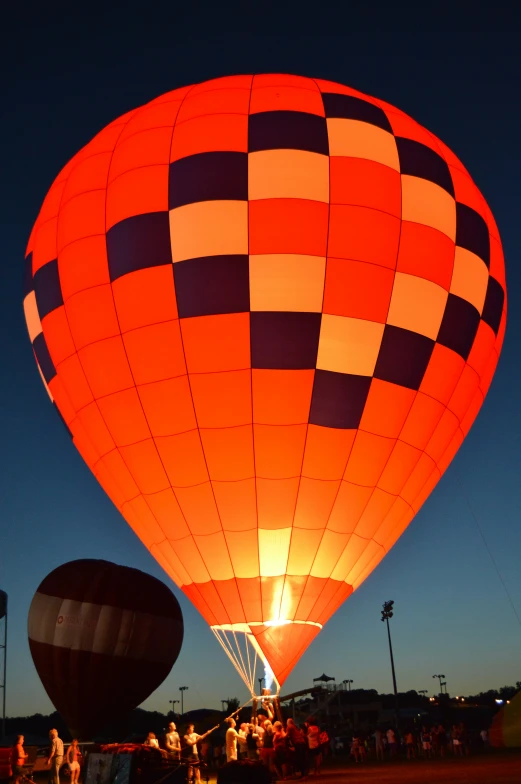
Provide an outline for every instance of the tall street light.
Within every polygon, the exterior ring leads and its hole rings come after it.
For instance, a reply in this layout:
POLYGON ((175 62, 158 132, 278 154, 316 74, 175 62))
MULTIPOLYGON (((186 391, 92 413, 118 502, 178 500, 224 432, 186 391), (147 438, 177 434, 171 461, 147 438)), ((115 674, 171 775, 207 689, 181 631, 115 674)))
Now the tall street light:
POLYGON ((438 678, 440 685, 440 695, 443 694, 442 681, 446 676, 443 674, 435 674, 431 677, 434 679, 438 678))
MULTIPOLYGON (((344 679, 342 682, 344 686, 347 685, 348 687, 349 695, 351 691, 351 685, 354 681, 351 679, 344 679)), ((353 725, 354 723, 354 710, 352 705, 349 700, 349 706, 351 713, 351 721, 353 725)))
POLYGON ((181 715, 184 716, 184 692, 190 687, 183 686, 182 687, 178 687, 181 693, 181 715))
POLYGON ((8 597, 6 592, 0 589, 0 622, 3 618, 3 642, 0 643, 0 650, 3 650, 3 662, 2 683, 0 687, 2 690, 2 716, 0 733, 0 737, 5 738, 6 732, 6 705, 7 673, 7 611, 8 597))
POLYGON ((171 709, 174 714, 175 714, 175 704, 180 702, 177 700, 173 699, 175 700, 169 700, 169 704, 173 705, 172 706, 172 709, 171 709))
POLYGON ((390 656, 392 670, 393 684, 395 699, 396 727, 399 728, 399 706, 398 695, 395 671, 393 652, 390 632, 389 619, 393 617, 393 611, 394 601, 388 601, 383 604, 383 608, 381 612, 381 621, 386 623, 387 628, 390 656))

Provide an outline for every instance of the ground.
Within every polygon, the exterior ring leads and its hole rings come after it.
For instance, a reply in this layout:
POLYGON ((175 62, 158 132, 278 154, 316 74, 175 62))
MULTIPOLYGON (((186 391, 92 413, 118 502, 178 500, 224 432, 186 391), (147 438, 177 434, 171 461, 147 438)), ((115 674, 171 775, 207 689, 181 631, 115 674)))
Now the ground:
MULTIPOLYGON (((449 758, 445 759, 388 762, 380 764, 372 763, 356 765, 352 763, 334 763, 323 770, 318 779, 323 784, 346 781, 350 784, 521 784, 521 750, 513 752, 500 752, 460 759, 449 758)), ((311 776, 308 781, 312 783, 315 777, 311 776)))

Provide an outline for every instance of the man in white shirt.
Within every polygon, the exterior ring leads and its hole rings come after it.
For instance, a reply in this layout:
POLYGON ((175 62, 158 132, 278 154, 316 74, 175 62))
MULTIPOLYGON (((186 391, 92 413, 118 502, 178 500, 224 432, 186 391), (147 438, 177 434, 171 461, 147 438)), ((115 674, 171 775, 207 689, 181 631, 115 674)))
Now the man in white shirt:
POLYGON ((189 774, 192 769, 194 773, 194 778, 196 782, 200 782, 199 754, 198 753, 197 742, 204 737, 199 735, 193 730, 195 729, 193 724, 189 724, 187 727, 187 732, 183 738, 188 749, 188 761, 196 763, 194 766, 189 768, 189 774))
POLYGON ((57 729, 53 729, 49 732, 49 736, 51 743, 47 764, 51 766, 49 780, 50 784, 60 784, 59 772, 63 762, 64 748, 63 741, 59 738, 57 729))
POLYGON ((235 729, 236 723, 234 719, 230 717, 227 720, 228 727, 225 738, 226 750, 226 758, 227 762, 237 760, 237 742, 239 735, 235 729))

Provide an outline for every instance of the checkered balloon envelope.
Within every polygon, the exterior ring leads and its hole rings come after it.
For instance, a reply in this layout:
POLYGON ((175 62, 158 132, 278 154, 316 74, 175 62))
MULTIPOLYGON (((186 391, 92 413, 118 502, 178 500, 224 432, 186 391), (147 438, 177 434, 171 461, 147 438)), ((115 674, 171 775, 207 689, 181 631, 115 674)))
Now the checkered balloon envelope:
POLYGON ((394 106, 337 83, 289 75, 247 75, 217 79, 170 92, 111 122, 62 169, 45 199, 27 248, 24 305, 30 337, 43 382, 77 449, 136 534, 207 620, 254 695, 257 667, 267 666, 277 690, 310 643, 342 602, 363 582, 401 535, 451 462, 481 407, 495 371, 505 329, 505 273, 500 238, 491 211, 462 163, 442 141, 394 106))

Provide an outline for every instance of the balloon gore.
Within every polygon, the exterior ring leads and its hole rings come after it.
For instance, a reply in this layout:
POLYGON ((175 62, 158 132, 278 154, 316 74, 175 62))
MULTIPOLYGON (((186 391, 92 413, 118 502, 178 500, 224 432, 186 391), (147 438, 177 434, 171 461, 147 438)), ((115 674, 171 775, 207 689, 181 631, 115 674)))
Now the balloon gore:
POLYGON ((286 75, 231 76, 172 91, 111 122, 64 167, 47 195, 27 248, 24 309, 41 377, 79 452, 137 535, 217 633, 248 633, 280 684, 335 610, 368 576, 400 536, 445 471, 475 419, 493 377, 503 339, 506 317, 504 262, 498 230, 486 202, 463 165, 443 142, 395 107, 337 83, 286 75))
POLYGON ((29 644, 34 663, 48 696, 65 720, 74 737, 89 739, 110 721, 124 715, 139 705, 164 681, 178 657, 183 639, 183 620, 179 603, 167 586, 155 578, 138 570, 100 560, 76 560, 58 567, 43 580, 33 598, 29 612, 28 625, 29 644))

